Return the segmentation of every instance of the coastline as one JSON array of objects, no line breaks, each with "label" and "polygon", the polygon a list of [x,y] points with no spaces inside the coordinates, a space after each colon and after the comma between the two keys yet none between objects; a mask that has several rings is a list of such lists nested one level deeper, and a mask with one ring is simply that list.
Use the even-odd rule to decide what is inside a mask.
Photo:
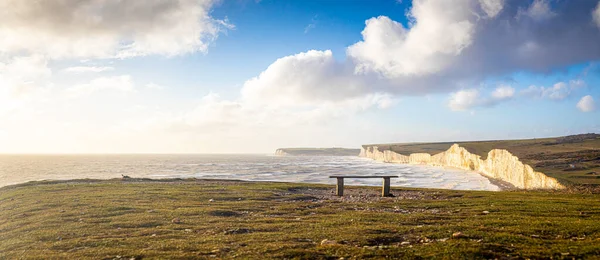
[{"label": "coastline", "polygon": [[516,156],[504,149],[493,149],[489,151],[484,160],[480,155],[469,152],[466,148],[462,147],[458,144],[454,142],[447,150],[433,154],[429,152],[425,152],[411,153],[407,155],[398,153],[388,148],[381,149],[376,145],[362,147],[361,152],[359,156],[388,163],[407,164],[417,164],[446,167],[447,166],[471,171],[475,171],[487,177],[507,182],[519,189],[563,189],[567,188],[555,178],[548,176],[541,172],[536,171],[529,165],[524,163]]},{"label": "coastline", "polygon": [[[498,187],[500,191],[504,191],[519,190],[519,189],[509,182],[494,178],[493,178],[478,171],[468,171],[469,172],[474,172],[484,177],[492,184]],[[458,167],[448,166],[431,165],[421,164],[424,166],[436,167],[440,167],[444,169],[467,171]],[[414,164],[408,164],[411,165],[416,165]]]}]

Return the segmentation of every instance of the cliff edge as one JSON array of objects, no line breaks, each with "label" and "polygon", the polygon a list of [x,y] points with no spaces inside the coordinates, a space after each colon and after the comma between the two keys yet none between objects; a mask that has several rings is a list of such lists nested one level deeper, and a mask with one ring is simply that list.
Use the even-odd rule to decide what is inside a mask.
[{"label": "cliff edge", "polygon": [[505,149],[494,149],[490,150],[485,160],[481,159],[480,155],[471,153],[464,148],[457,144],[453,144],[448,150],[432,155],[428,153],[412,153],[408,155],[400,154],[390,150],[381,150],[376,146],[363,146],[359,156],[390,163],[421,164],[436,166],[446,166],[479,172],[485,176],[507,182],[518,188],[525,189],[561,189],[566,188],[555,179],[535,170],[530,166],[522,162],[515,156]]}]

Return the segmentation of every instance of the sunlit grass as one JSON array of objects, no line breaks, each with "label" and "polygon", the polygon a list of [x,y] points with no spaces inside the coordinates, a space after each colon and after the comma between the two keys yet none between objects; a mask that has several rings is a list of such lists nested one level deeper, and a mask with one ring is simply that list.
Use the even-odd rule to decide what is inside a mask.
[{"label": "sunlit grass", "polygon": [[[113,180],[37,183],[0,189],[0,259],[31,258],[93,258],[98,259],[129,258],[255,258],[363,258],[388,256],[395,258],[433,257],[456,258],[491,258],[514,257],[533,258],[568,257],[582,258],[600,255],[600,194],[572,194],[564,192],[519,191],[501,192],[392,189],[397,198],[378,198],[375,187],[348,188],[348,194],[355,194],[342,200],[330,194],[334,186],[322,185],[217,181],[148,181],[142,182]],[[354,200],[359,192],[366,198]],[[324,239],[336,241],[321,245]]]}]

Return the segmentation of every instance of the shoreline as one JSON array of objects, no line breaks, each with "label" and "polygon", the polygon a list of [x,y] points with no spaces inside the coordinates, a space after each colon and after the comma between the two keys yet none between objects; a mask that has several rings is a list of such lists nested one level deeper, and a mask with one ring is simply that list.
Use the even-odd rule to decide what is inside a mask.
[{"label": "shoreline", "polygon": [[[190,183],[204,181],[251,183],[277,183],[286,184],[309,185],[315,185],[334,186],[336,185],[333,180],[329,183],[299,182],[268,180],[248,180],[236,179],[214,178],[195,178],[197,177],[183,178],[178,177],[172,178],[160,178],[132,177],[130,178],[114,178],[100,179],[96,178],[68,179],[60,179],[56,180],[50,179],[29,181],[25,182],[0,186],[0,191],[6,188],[23,187],[39,185],[58,184],[65,184],[74,183],[72,184],[98,183],[108,181],[119,181],[127,183],[159,183],[190,182]],[[497,186],[500,190],[470,189],[449,189],[441,187],[419,187],[391,185],[392,188],[399,189],[412,189],[435,190],[460,191],[483,191],[492,192],[518,190],[513,186],[500,180],[496,180],[483,175],[482,176],[489,180],[491,184]],[[380,183],[376,185],[366,184],[359,185],[353,184],[346,184],[345,187],[381,187]]]},{"label": "shoreline", "polygon": [[445,169],[458,170],[469,172],[473,172],[478,174],[484,177],[490,181],[490,183],[496,186],[502,191],[517,190],[521,190],[509,182],[508,182],[488,176],[481,172],[477,171],[470,171],[462,169],[457,167],[447,166],[441,166],[422,164],[407,164],[410,165],[419,165],[435,167],[440,167]]}]

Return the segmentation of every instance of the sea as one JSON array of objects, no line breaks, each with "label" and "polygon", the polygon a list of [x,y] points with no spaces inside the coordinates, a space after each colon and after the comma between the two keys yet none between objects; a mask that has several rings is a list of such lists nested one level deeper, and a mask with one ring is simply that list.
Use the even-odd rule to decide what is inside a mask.
[{"label": "sea", "polygon": [[[400,176],[391,180],[391,186],[423,188],[436,188],[462,190],[499,190],[499,187],[491,183],[488,179],[476,172],[429,166],[384,163],[365,158],[349,156],[285,156],[263,155],[220,155],[206,154],[204,155],[0,155],[0,187],[32,181],[46,180],[93,179],[103,179],[120,178],[125,175],[135,178],[153,178],[157,179],[170,178],[227,179],[236,180],[334,184],[336,179],[330,179],[329,175],[363,175],[367,176],[388,175]],[[344,182],[348,185],[362,185],[377,186],[381,185],[381,179],[348,179]]]}]

